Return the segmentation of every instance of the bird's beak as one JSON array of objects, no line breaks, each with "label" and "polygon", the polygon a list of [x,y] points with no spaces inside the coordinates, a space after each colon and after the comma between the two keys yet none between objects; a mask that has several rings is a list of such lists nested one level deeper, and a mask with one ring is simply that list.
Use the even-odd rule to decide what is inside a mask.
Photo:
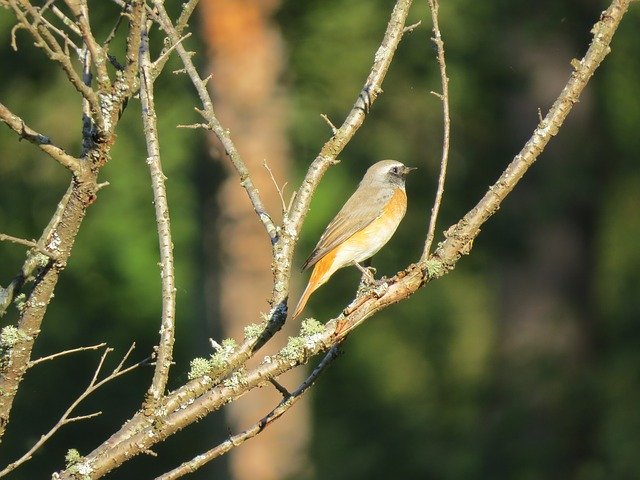
[{"label": "bird's beak", "polygon": [[412,167],[404,166],[403,169],[402,174],[405,176],[412,171],[417,169],[417,167]]}]

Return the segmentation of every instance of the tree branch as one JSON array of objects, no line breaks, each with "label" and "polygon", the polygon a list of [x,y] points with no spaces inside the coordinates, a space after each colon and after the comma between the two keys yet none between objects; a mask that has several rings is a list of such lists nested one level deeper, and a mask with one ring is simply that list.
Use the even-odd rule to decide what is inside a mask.
[{"label": "tree branch", "polygon": [[62,149],[52,144],[50,138],[37,132],[25,124],[25,122],[18,116],[14,114],[4,105],[0,102],[0,120],[20,136],[21,140],[23,138],[37,146],[44,152],[63,166],[75,174],[81,168],[80,160],[68,154]]},{"label": "tree branch", "polygon": [[92,60],[97,72],[98,86],[99,90],[107,90],[111,85],[106,66],[107,64],[107,58],[105,52],[96,40],[91,29],[89,17],[89,9],[86,0],[64,0],[69,8],[74,14],[80,31],[85,44],[91,54]]},{"label": "tree branch", "polygon": [[272,423],[283,416],[302,396],[315,382],[319,376],[323,373],[333,360],[335,360],[339,354],[339,344],[335,344],[329,351],[318,365],[305,381],[293,392],[289,394],[268,414],[260,420],[244,431],[232,436],[228,439],[217,446],[170,471],[156,478],[156,480],[173,480],[195,471],[204,465],[226,453],[233,448],[238,446],[261,433]]},{"label": "tree branch", "polygon": [[171,236],[170,220],[166,189],[164,182],[165,178],[162,169],[155,108],[151,61],[149,51],[149,42],[146,15],[143,9],[139,64],[140,66],[140,95],[142,106],[142,118],[148,153],[147,161],[150,171],[159,241],[162,290],[162,314],[160,334],[161,338],[156,352],[157,356],[154,374],[147,396],[151,406],[156,407],[164,395],[171,365],[174,340],[176,295],[173,252],[173,244]]},{"label": "tree branch", "polygon": [[99,344],[88,346],[80,347],[59,352],[47,356],[41,357],[35,360],[29,362],[29,368],[41,363],[53,360],[59,357],[78,352],[99,349],[107,345],[104,342]]},{"label": "tree branch", "polygon": [[[10,0],[9,4],[12,8],[19,22],[29,33],[35,41],[35,45],[43,50],[49,59],[60,65],[70,82],[76,89],[90,104],[92,115],[101,130],[104,130],[104,121],[100,107],[98,96],[93,90],[84,83],[81,77],[74,68],[69,57],[61,47],[48,29],[45,23],[41,21],[41,15],[39,11],[30,4],[29,0]],[[30,22],[25,11],[33,18],[33,23]]]},{"label": "tree branch", "polygon": [[213,131],[219,139],[239,176],[241,185],[245,189],[255,211],[271,240],[273,244],[278,236],[276,227],[266,209],[259,193],[252,180],[248,169],[237,150],[228,130],[221,125],[214,111],[212,101],[206,86],[206,80],[202,79],[192,61],[191,56],[182,45],[180,37],[167,13],[161,0],[152,0],[157,10],[161,28],[164,30],[171,44],[171,48],[175,48],[191,81],[196,89],[204,109],[198,111],[207,122],[209,129]]},{"label": "tree branch", "polygon": [[422,262],[428,258],[432,243],[434,239],[436,223],[444,191],[448,160],[450,139],[449,91],[448,86],[449,81],[446,70],[446,65],[444,48],[444,44],[439,27],[438,15],[439,11],[439,5],[437,0],[428,0],[432,19],[434,36],[432,40],[435,44],[437,48],[437,59],[440,73],[442,88],[442,94],[436,94],[442,103],[443,109],[443,141],[441,163],[437,189],[429,223],[427,235],[421,259]]},{"label": "tree branch", "polygon": [[[124,369],[121,369],[122,364],[126,359],[131,351],[131,348],[125,355],[122,361],[117,368],[112,371],[107,377],[98,382],[97,380],[107,356],[114,349],[106,348],[101,357],[91,380],[89,384],[76,400],[70,405],[53,427],[36,442],[25,454],[15,461],[7,465],[0,473],[0,477],[3,477],[31,459],[34,453],[40,448],[61,428],[66,424],[99,416],[101,412],[72,417],[70,416],[79,404],[95,391],[105,384],[129,372],[147,362],[147,360],[143,360]],[[62,352],[62,354],[71,352]],[[85,349],[94,347],[86,347]]]}]

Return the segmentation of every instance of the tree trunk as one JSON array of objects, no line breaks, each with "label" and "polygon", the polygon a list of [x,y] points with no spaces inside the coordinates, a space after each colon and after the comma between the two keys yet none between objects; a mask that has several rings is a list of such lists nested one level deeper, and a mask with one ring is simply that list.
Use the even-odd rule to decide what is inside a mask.
[{"label": "tree trunk", "polygon": [[[290,168],[286,135],[287,105],[280,79],[285,61],[283,40],[271,17],[279,4],[279,0],[202,0],[201,11],[205,40],[208,46],[212,77],[210,85],[214,93],[215,109],[223,125],[228,128],[275,222],[281,221],[281,201],[268,171],[262,164],[266,161],[280,187]],[[269,310],[267,302],[272,286],[270,241],[262,225],[258,222],[246,195],[216,139],[211,135],[211,143],[228,175],[221,185],[216,198],[220,214],[213,225],[219,249],[209,253],[218,256],[219,269],[209,274],[218,277],[208,285],[219,285],[219,292],[207,292],[209,296],[219,295],[219,317],[224,320],[221,326],[224,336],[242,340],[243,326],[260,321],[259,313]],[[308,409],[302,401],[285,422],[277,422],[258,438],[231,452],[230,463],[232,477],[239,480],[278,480],[300,474],[308,467],[305,455],[308,432]],[[274,389],[269,393],[260,388],[227,409],[231,432],[239,431],[263,416],[281,400],[281,395]],[[291,389],[302,381],[301,373],[295,373],[284,380]],[[285,326],[284,338],[290,334]]]}]

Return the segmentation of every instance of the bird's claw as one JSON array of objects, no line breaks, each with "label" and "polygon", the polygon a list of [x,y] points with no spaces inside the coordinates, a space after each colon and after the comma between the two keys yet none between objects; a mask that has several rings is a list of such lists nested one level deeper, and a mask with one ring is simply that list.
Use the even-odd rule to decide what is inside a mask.
[{"label": "bird's claw", "polygon": [[355,263],[356,267],[363,273],[362,279],[362,283],[367,286],[375,285],[376,281],[374,276],[376,272],[375,268],[370,266],[364,267],[358,263]]}]

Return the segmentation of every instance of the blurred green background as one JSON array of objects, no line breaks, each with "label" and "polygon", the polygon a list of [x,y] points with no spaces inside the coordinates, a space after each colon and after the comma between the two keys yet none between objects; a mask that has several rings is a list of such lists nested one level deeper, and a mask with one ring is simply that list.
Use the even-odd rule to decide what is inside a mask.
[{"label": "blurred green background", "polygon": [[[449,275],[380,314],[347,340],[344,354],[320,380],[307,400],[312,405],[311,470],[300,479],[640,479],[640,164],[640,94],[640,8],[633,4],[614,40],[612,50],[560,132],[493,219],[486,224],[471,253]],[[438,233],[472,208],[527,139],[572,72],[569,61],[585,54],[591,27],[607,4],[596,0],[510,1],[443,0],[440,19],[446,46],[451,91],[452,137],[449,174]],[[157,242],[137,99],[126,109],[111,160],[100,177],[111,184],[90,209],[49,310],[34,356],[105,340],[116,349],[110,365],[135,341],[135,359],[144,358],[156,340],[160,307]],[[408,179],[409,211],[393,240],[373,260],[379,274],[391,274],[419,257],[435,190],[441,147],[441,104],[430,92],[441,90],[425,1],[414,4],[409,21],[424,23],[402,41],[380,97],[360,131],[339,158],[344,160],[324,177],[306,221],[298,258],[302,262],[342,200],[347,198],[368,165],[381,158],[397,158],[420,169]],[[283,83],[290,98],[289,136],[296,165],[289,181],[295,185],[329,134],[320,112],[341,123],[366,78],[393,3],[387,0],[284,1],[276,19],[284,35],[289,64]],[[211,212],[204,203],[219,182],[219,169],[208,157],[203,134],[174,127],[194,120],[195,97],[183,78],[167,74],[158,81],[156,96],[175,247],[178,291],[178,339],[171,387],[184,383],[190,358],[207,354],[207,339],[219,330],[206,320],[203,280],[203,217]],[[10,49],[11,15],[0,10],[0,101],[70,152],[79,153],[80,111],[78,96],[22,33],[17,54]],[[67,172],[3,126],[0,130],[0,232],[27,238],[38,237],[68,183]],[[2,445],[4,463],[25,452],[85,387],[97,362],[97,354],[84,353],[30,370],[18,396],[11,425]],[[86,454],[126,419],[144,396],[150,371],[142,369],[99,390],[79,412],[105,411],[99,418],[65,427],[32,461],[9,477],[17,479],[41,478],[62,467],[64,454],[72,446]],[[136,458],[108,477],[118,479],[150,478],[209,447],[227,434],[219,414],[185,430],[157,449],[159,457]],[[359,277],[357,269],[345,269],[311,299],[309,309],[319,320],[333,317],[353,296]],[[22,265],[24,250],[4,242],[0,246],[0,285],[6,285]],[[115,8],[97,2],[94,19],[98,32],[109,32]],[[224,460],[188,478],[227,478]],[[15,309],[0,321],[3,326],[15,320]]]}]

